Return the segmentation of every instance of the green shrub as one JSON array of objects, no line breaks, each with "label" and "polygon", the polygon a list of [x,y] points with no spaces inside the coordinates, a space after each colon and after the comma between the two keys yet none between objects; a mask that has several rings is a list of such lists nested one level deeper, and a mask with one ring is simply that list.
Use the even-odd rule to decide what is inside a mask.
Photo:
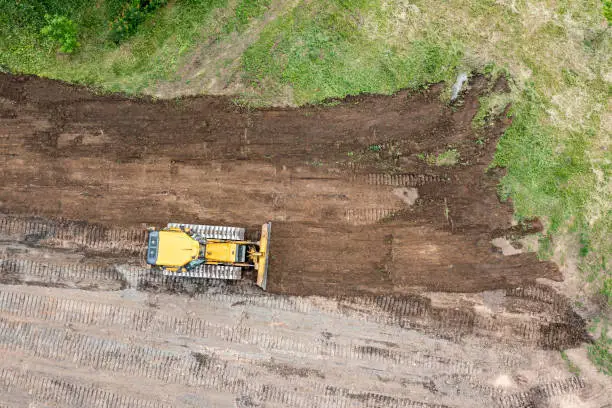
[{"label": "green shrub", "polygon": [[607,21],[610,26],[612,23],[612,0],[602,0],[603,4],[603,14]]},{"label": "green shrub", "polygon": [[110,31],[109,36],[110,40],[117,44],[118,44],[135,33],[139,25],[144,22],[148,14],[167,4],[167,0],[132,0],[126,4],[118,17],[110,23]]},{"label": "green shrub", "polygon": [[77,27],[75,23],[67,17],[58,15],[52,16],[46,13],[45,17],[46,25],[40,30],[41,34],[55,44],[60,46],[60,51],[67,54],[73,53],[80,45],[77,40]]}]

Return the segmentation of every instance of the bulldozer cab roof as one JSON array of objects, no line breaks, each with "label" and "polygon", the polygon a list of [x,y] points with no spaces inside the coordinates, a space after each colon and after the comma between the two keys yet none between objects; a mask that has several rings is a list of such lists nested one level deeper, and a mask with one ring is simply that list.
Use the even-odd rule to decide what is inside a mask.
[{"label": "bulldozer cab roof", "polygon": [[200,244],[194,239],[187,234],[181,231],[153,231],[149,233],[149,239],[147,253],[147,264],[172,267],[178,267],[183,266],[198,258],[200,250]]}]

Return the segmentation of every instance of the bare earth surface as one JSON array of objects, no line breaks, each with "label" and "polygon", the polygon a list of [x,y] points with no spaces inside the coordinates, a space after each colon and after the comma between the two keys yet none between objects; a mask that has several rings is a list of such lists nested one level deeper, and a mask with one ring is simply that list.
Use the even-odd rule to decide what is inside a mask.
[{"label": "bare earth surface", "polygon": [[[296,407],[565,407],[606,405],[608,383],[570,373],[558,350],[575,347],[588,340],[584,324],[565,297],[539,281],[562,279],[558,268],[528,252],[505,255],[490,241],[506,237],[511,242],[542,227],[535,221],[512,226],[512,206],[498,201],[495,189],[501,173],[487,169],[499,137],[508,123],[500,119],[488,129],[482,146],[470,126],[480,97],[496,85],[475,77],[458,107],[442,104],[437,85],[422,93],[348,98],[335,106],[247,111],[234,106],[227,98],[202,97],[160,102],[95,95],[84,89],[35,78],[0,75],[0,352],[0,406],[173,407],[177,406]],[[272,220],[272,257],[267,294],[247,280],[235,283],[170,279],[156,275],[142,265],[146,226],[175,222],[247,226],[251,235],[266,221]],[[444,167],[428,164],[422,155],[442,153],[451,147],[460,153],[458,164]]]}]

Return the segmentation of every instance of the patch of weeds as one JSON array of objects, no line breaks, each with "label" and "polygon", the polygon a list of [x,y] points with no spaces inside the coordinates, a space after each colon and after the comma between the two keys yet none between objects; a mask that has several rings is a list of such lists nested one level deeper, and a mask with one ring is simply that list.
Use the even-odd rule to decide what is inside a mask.
[{"label": "patch of weeds", "polygon": [[572,374],[576,375],[580,375],[580,371],[579,367],[574,364],[569,358],[564,350],[563,349],[560,353],[563,360],[567,363],[568,369]]},{"label": "patch of weeds", "polygon": [[121,12],[110,24],[109,39],[115,43],[118,44],[126,39],[135,33],[139,25],[144,22],[148,14],[152,13],[161,7],[167,4],[167,0],[131,0],[125,4]]},{"label": "patch of weeds", "polygon": [[440,154],[436,157],[435,164],[438,166],[448,166],[455,165],[458,161],[460,155],[456,149],[450,149]]},{"label": "patch of weeds", "polygon": [[332,107],[337,106],[341,104],[341,101],[340,101],[336,99],[330,99],[332,100],[327,100],[320,103],[321,106],[328,107]]},{"label": "patch of weeds", "polygon": [[505,93],[494,93],[479,98],[479,103],[480,105],[478,111],[472,121],[472,127],[475,129],[481,129],[492,124],[493,120],[504,112],[512,100],[512,94],[504,92]]},{"label": "patch of weeds", "polygon": [[319,167],[323,166],[324,162],[319,159],[314,159],[310,161],[307,164],[314,167]]},{"label": "patch of weeds", "polygon": [[537,254],[539,259],[544,260],[551,259],[554,253],[554,249],[551,237],[548,235],[542,235],[538,237],[538,250]]},{"label": "patch of weeds", "polygon": [[590,240],[587,234],[583,232],[580,235],[579,241],[580,245],[579,254],[580,257],[586,257],[589,253],[591,249],[590,246]]},{"label": "patch of weeds", "polygon": [[224,33],[230,33],[235,31],[242,32],[251,19],[259,17],[264,14],[267,9],[269,8],[271,0],[240,0],[235,9],[234,16],[227,22],[223,28]]},{"label": "patch of weeds", "polygon": [[390,46],[367,35],[360,25],[361,9],[377,2],[370,1],[358,4],[331,1],[333,2],[305,2],[268,25],[260,35],[259,39],[246,50],[241,60],[247,83],[261,83],[265,78],[279,83],[290,85],[293,90],[295,103],[317,102],[333,97],[341,97],[363,93],[380,93],[389,94],[400,88],[407,87],[416,88],[424,84],[452,78],[463,54],[462,49],[457,43],[441,43],[430,38],[417,39],[401,49]]},{"label": "patch of weeds", "polygon": [[607,331],[608,327],[607,321],[603,323],[599,337],[594,344],[588,346],[588,356],[592,363],[597,367],[599,371],[607,375],[612,376],[612,338],[608,337]]},{"label": "patch of weeds", "polygon": [[378,152],[382,151],[383,147],[381,145],[377,144],[373,144],[369,146],[368,145],[368,150],[372,151],[373,152]]},{"label": "patch of weeds", "polygon": [[589,197],[590,189],[594,182],[594,178],[586,152],[589,141],[585,134],[576,132],[568,135],[563,149],[558,149],[556,142],[558,135],[556,130],[545,121],[547,104],[533,87],[525,89],[519,100],[514,101],[509,113],[512,117],[512,125],[508,128],[498,144],[493,164],[507,169],[507,175],[502,179],[500,191],[502,200],[512,196],[517,217],[526,218],[536,216],[548,220],[550,232],[556,232],[563,222],[575,215],[580,223],[583,219],[583,210]]},{"label": "patch of weeds", "polygon": [[460,156],[459,152],[455,149],[449,149],[442,153],[436,155],[434,154],[427,154],[421,153],[417,154],[417,158],[424,161],[431,166],[451,166],[457,164],[459,160]]}]

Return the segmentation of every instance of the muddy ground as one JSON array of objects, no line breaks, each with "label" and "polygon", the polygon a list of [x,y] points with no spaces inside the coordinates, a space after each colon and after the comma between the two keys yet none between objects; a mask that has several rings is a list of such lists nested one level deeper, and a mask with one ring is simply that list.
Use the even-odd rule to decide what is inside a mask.
[{"label": "muddy ground", "polygon": [[[496,186],[503,172],[488,168],[498,139],[510,120],[496,117],[482,132],[472,130],[479,96],[506,86],[475,77],[459,103],[451,107],[440,100],[441,85],[419,92],[400,92],[395,95],[351,97],[325,107],[255,110],[240,108],[226,98],[204,97],[157,101],[95,95],[88,90],[38,78],[0,75],[0,336],[4,352],[14,356],[0,364],[0,384],[11,397],[6,406],[20,406],[27,401],[60,406],[453,406],[544,406],[601,400],[601,385],[567,373],[557,351],[589,341],[583,321],[573,311],[568,300],[541,282],[563,278],[555,265],[525,251],[508,257],[490,241],[502,237],[518,248],[518,238],[542,228],[537,220],[513,226],[511,204],[498,201]],[[175,281],[153,274],[142,266],[145,226],[177,222],[245,226],[253,233],[267,220],[272,220],[272,255],[266,295],[250,282]],[[460,155],[456,164],[440,167],[430,158],[453,148]],[[140,385],[129,390],[120,383],[123,375],[143,379]],[[117,404],[104,405],[113,394]]]}]

